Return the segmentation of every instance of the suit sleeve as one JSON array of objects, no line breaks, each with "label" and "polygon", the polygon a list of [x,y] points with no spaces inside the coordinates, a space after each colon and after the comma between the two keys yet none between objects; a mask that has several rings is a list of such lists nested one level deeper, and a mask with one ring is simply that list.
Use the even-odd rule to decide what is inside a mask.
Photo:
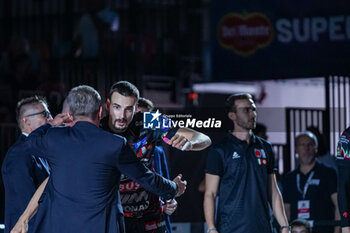
[{"label": "suit sleeve", "polygon": [[53,127],[49,124],[46,124],[42,126],[33,131],[28,137],[26,143],[27,148],[32,151],[32,153],[39,157],[47,158],[48,154],[47,151],[48,146],[47,139],[46,135],[50,128],[52,128]]},{"label": "suit sleeve", "polygon": [[5,173],[7,173],[7,177],[11,179],[6,181],[9,184],[6,186],[9,190],[8,194],[9,192],[17,197],[15,198],[23,204],[14,206],[23,206],[23,209],[17,209],[20,213],[24,211],[24,207],[28,204],[32,195],[33,195],[36,190],[36,187],[33,178],[34,177],[32,165],[32,160],[31,156],[24,151],[18,150],[10,153],[25,153],[25,155],[20,157],[20,160],[10,159],[6,165]]},{"label": "suit sleeve", "polygon": [[146,189],[153,193],[166,199],[166,200],[174,198],[176,193],[176,183],[165,178],[155,173],[154,173],[138,160],[135,154],[128,145],[127,147],[125,140],[120,152],[118,162],[118,167],[121,172],[134,180]]}]

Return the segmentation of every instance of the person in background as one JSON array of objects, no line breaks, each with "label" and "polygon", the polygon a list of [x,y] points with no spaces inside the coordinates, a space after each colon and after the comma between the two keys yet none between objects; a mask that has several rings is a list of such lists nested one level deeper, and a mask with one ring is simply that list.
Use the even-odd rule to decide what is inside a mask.
[{"label": "person in background", "polygon": [[[155,171],[156,172],[161,175],[169,179],[170,176],[169,173],[166,157],[166,155],[162,146],[156,146],[154,153],[154,159],[153,164]],[[168,201],[166,200],[162,200],[162,204],[163,210],[166,215],[166,231],[167,233],[171,233],[172,232],[170,222],[170,215],[174,213],[177,208],[177,201],[174,199],[172,199]],[[148,99],[141,97],[140,97],[138,101],[137,107],[138,111],[143,112],[149,112],[154,110],[154,105],[152,101]]]},{"label": "person in background", "polygon": [[[274,154],[270,143],[252,133],[256,123],[256,106],[250,94],[243,93],[232,95],[226,100],[226,110],[228,118],[233,122],[234,126],[233,131],[229,132],[222,142],[211,147],[208,152],[208,156],[206,172],[206,184],[204,200],[204,213],[208,229],[206,233],[230,233],[234,232],[245,233],[271,233],[272,230],[270,222],[269,201],[275,216],[281,228],[281,233],[289,233],[290,229],[288,223],[284,210],[282,198],[276,182],[274,162]],[[220,197],[217,212],[217,222],[214,221],[215,205],[215,199],[218,194]]]},{"label": "person in background", "polygon": [[258,136],[264,139],[264,140],[268,140],[267,132],[267,128],[264,124],[260,123],[256,123],[256,127],[253,130],[254,135]]},{"label": "person in background", "polygon": [[335,170],[316,160],[318,144],[316,136],[308,130],[297,135],[295,139],[295,150],[298,155],[299,166],[294,170],[288,173],[283,180],[283,197],[284,199],[286,212],[289,219],[303,218],[314,222],[313,231],[315,233],[328,233],[339,232],[339,228],[335,228],[332,226],[317,226],[317,222],[322,221],[340,220],[337,201],[337,190],[336,186],[337,176]]},{"label": "person in background", "polygon": [[308,221],[304,219],[294,219],[290,224],[292,233],[311,233],[311,227]]},{"label": "person in background", "polygon": [[22,213],[25,209],[28,203],[38,187],[50,173],[50,169],[47,161],[38,157],[30,150],[25,146],[25,142],[29,134],[36,129],[52,120],[51,114],[48,109],[48,105],[45,98],[40,96],[31,96],[20,100],[17,104],[16,113],[17,122],[20,129],[21,133],[17,141],[8,151],[2,165],[2,174],[5,191],[5,233],[9,233]]}]

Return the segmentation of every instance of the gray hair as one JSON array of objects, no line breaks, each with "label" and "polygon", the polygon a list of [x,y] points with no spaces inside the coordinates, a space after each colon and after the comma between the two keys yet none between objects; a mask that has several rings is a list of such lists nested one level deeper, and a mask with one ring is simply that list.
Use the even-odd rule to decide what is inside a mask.
[{"label": "gray hair", "polygon": [[81,85],[71,89],[66,99],[66,102],[69,107],[69,110],[71,114],[74,118],[78,116],[84,116],[88,117],[93,118],[97,115],[102,103],[100,94],[93,88],[89,86],[85,85]]},{"label": "gray hair", "polygon": [[306,136],[310,138],[314,141],[315,148],[319,147],[318,146],[318,141],[316,135],[309,131],[305,131],[303,132],[302,132],[298,134],[297,135],[295,139],[295,144],[297,144],[298,139],[303,136]]}]

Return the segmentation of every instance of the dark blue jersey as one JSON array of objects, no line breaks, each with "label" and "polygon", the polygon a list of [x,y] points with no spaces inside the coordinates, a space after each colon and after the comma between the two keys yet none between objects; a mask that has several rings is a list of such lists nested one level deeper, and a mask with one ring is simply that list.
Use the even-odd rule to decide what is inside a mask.
[{"label": "dark blue jersey", "polygon": [[[143,124],[143,114],[140,112],[136,112],[132,121],[125,132],[121,133],[120,135],[126,138],[128,144],[135,153],[138,159],[147,167],[154,172],[153,164],[153,160],[156,147],[161,144],[163,138],[171,139],[177,132],[178,128],[158,129],[153,130],[151,129],[144,129]],[[127,176],[122,175],[120,182],[120,193],[125,217],[134,218],[146,218],[149,220],[160,219],[159,217],[162,212],[160,197],[159,196],[148,191]],[[111,131],[108,127],[108,116],[101,121],[101,125],[104,130]]]},{"label": "dark blue jersey", "polygon": [[229,133],[222,142],[210,148],[208,154],[206,173],[220,176],[219,196],[219,200],[217,220],[217,225],[219,233],[272,233],[270,222],[268,200],[268,175],[275,171],[274,162],[274,155],[271,145],[266,141],[252,134],[250,145]]},{"label": "dark blue jersey", "polygon": [[347,128],[340,137],[337,148],[337,157],[336,161],[338,168],[338,200],[339,208],[341,216],[341,223],[342,227],[346,227],[350,226],[350,168],[350,128]]}]

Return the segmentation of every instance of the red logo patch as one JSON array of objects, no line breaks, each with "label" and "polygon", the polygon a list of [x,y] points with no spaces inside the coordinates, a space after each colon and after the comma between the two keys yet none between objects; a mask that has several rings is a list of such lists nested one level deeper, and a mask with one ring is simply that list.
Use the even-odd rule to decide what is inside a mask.
[{"label": "red logo patch", "polygon": [[259,150],[255,150],[255,153],[256,157],[260,158],[261,156],[261,152]]},{"label": "red logo patch", "polygon": [[346,219],[348,217],[348,213],[346,212],[344,212],[343,215]]},{"label": "red logo patch", "polygon": [[271,43],[273,36],[273,30],[272,25],[268,17],[260,13],[242,14],[231,13],[223,17],[218,26],[217,36],[218,40],[222,47],[229,50],[233,50],[237,54],[243,56],[248,56],[253,54],[257,49],[265,47]]}]

